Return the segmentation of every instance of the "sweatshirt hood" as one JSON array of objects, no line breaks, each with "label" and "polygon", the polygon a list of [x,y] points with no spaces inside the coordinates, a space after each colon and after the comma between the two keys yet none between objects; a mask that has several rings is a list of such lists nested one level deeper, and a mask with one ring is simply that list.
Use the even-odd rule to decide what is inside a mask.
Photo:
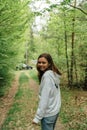
[{"label": "sweatshirt hood", "polygon": [[48,73],[48,77],[49,76],[53,79],[56,84],[60,84],[60,78],[61,76],[57,74],[58,73],[51,71],[53,70],[49,70],[44,73]]}]

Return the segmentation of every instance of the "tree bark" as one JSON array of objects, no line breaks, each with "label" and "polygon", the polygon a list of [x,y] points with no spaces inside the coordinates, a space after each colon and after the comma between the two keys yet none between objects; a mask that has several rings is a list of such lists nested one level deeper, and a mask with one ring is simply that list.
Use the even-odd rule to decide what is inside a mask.
[{"label": "tree bark", "polygon": [[[74,12],[74,17],[72,19],[72,31],[71,40],[72,38],[71,43],[71,61],[70,74],[70,87],[73,88],[73,80],[74,82],[73,77],[74,65],[75,61],[74,63],[75,59],[73,58],[75,58],[74,54],[74,50],[75,36],[75,29],[74,31],[75,25],[75,9]],[[74,5],[75,7],[76,5],[76,0],[75,0]]]},{"label": "tree bark", "polygon": [[66,25],[64,20],[64,24],[65,28],[64,26],[65,30],[64,34],[65,36],[65,51],[66,59],[67,71],[68,84],[68,88],[70,85],[70,79],[69,66],[68,54],[67,49],[67,38]]}]

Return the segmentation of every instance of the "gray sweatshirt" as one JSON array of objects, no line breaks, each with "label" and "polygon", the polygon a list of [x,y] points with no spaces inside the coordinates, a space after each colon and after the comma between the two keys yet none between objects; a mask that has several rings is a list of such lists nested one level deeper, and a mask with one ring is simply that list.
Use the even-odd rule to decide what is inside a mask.
[{"label": "gray sweatshirt", "polygon": [[40,86],[39,95],[39,100],[40,98],[38,108],[34,119],[33,121],[37,123],[41,122],[39,121],[44,117],[48,117],[56,115],[58,113],[59,113],[61,105],[61,101],[60,86],[59,88],[60,79],[59,81],[60,76],[56,73],[51,70],[49,70],[45,72],[42,77]]}]

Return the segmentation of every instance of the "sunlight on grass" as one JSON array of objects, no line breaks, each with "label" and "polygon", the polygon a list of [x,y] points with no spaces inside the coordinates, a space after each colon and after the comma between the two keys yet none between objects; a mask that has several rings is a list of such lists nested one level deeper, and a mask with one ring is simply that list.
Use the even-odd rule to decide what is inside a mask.
[{"label": "sunlight on grass", "polygon": [[23,72],[20,77],[19,79],[19,83],[22,84],[28,82],[29,80],[28,76],[23,73],[25,72]]},{"label": "sunlight on grass", "polygon": [[38,84],[39,81],[38,80],[37,71],[35,70],[31,70],[31,72],[29,72],[30,77],[34,79]]}]

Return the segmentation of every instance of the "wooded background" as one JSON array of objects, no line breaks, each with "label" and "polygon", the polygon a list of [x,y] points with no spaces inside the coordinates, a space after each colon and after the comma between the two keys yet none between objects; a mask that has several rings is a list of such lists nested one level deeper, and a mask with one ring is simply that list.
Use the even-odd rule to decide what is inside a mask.
[{"label": "wooded background", "polygon": [[[52,4],[48,7],[50,8],[45,8],[42,12],[36,11],[32,11],[32,10],[29,5],[34,3],[32,1],[26,0],[13,0],[15,1],[9,0],[1,0],[0,3],[0,92],[4,86],[5,87],[6,87],[10,85],[12,80],[14,76],[14,72],[17,64],[21,62],[30,65],[32,60],[36,60],[39,55],[44,52],[50,53],[52,56],[55,63],[58,67],[61,70],[64,82],[64,86],[68,86],[70,89],[75,88],[82,88],[83,90],[87,90],[87,2],[86,0],[82,0],[79,4],[77,0],[64,0],[59,4]],[[39,32],[38,30],[34,31],[35,24],[34,23],[36,17],[39,16],[44,16],[45,12],[48,12],[50,17],[47,21],[46,25],[42,27],[42,28]],[[49,0],[45,1],[50,4]],[[2,95],[2,91],[0,95],[1,97]]]}]

